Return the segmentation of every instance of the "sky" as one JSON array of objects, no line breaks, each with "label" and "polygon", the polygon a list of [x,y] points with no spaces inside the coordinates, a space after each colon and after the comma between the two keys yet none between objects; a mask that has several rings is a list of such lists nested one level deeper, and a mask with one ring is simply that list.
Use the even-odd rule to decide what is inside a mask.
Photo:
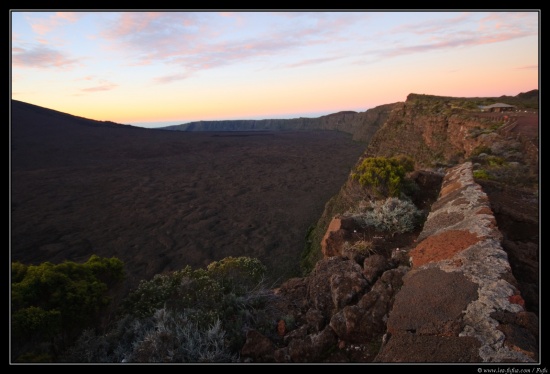
[{"label": "sky", "polygon": [[380,105],[404,101],[409,93],[461,97],[491,97],[516,94],[540,88],[540,10],[493,11],[389,11],[236,12],[150,11],[39,11],[11,10],[11,98],[86,118],[145,127],[156,127],[205,120],[316,117],[344,110],[364,111]]}]

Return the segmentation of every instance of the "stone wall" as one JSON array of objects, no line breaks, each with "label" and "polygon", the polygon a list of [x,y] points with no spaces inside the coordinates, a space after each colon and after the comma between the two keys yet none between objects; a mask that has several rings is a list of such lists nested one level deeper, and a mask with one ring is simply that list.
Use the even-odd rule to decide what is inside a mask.
[{"label": "stone wall", "polygon": [[538,319],[536,315],[526,311],[506,254],[500,243],[502,236],[498,229],[486,195],[478,184],[474,182],[471,162],[466,162],[448,170],[438,199],[433,205],[415,248],[410,251],[411,269],[403,278],[403,286],[397,294],[387,321],[387,331],[383,345],[375,361],[380,362],[535,362],[538,358]]}]

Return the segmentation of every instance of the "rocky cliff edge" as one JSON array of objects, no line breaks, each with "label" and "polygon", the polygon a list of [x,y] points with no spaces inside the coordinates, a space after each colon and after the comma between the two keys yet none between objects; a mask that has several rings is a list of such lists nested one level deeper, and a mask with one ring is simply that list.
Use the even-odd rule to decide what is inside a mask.
[{"label": "rocky cliff edge", "polygon": [[[433,205],[422,230],[412,248],[395,248],[389,257],[374,253],[360,258],[346,255],[345,251],[332,255],[326,253],[308,277],[291,279],[275,291],[283,317],[277,324],[278,339],[268,338],[255,331],[249,331],[241,356],[245,361],[258,362],[492,362],[536,362],[538,358],[538,317],[533,312],[527,312],[507,257],[500,243],[502,238],[486,194],[473,179],[471,162],[467,162],[446,170],[438,200]],[[330,231],[354,230],[345,219],[337,219],[329,228],[325,240],[330,236]]]}]

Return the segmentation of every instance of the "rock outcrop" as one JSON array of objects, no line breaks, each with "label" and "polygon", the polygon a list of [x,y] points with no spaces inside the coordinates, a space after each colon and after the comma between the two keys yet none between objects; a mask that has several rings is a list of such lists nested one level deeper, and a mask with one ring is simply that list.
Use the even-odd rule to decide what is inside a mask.
[{"label": "rock outcrop", "polygon": [[[318,262],[309,277],[289,279],[276,292],[280,306],[284,306],[286,317],[293,322],[293,326],[286,325],[283,334],[271,345],[256,333],[250,335],[241,354],[245,360],[279,362],[491,362],[536,362],[538,358],[538,316],[527,310],[505,252],[500,244],[502,235],[498,228],[487,196],[473,178],[471,162],[466,162],[447,170],[437,200],[433,204],[423,228],[411,248],[394,248],[389,256],[372,252],[360,261],[341,250],[345,240],[353,240],[354,225],[343,217],[335,219],[326,234],[325,257]],[[342,240],[329,240],[336,236]]]},{"label": "rock outcrop", "polygon": [[[520,151],[522,155],[527,156],[529,165],[536,168],[538,151],[529,140],[512,136],[510,130],[518,120],[518,114],[506,114],[484,113],[460,108],[461,105],[473,104],[475,100],[424,95],[409,94],[406,101],[395,105],[387,121],[372,138],[364,157],[379,156],[391,156],[397,154],[407,154],[413,156],[417,164],[428,167],[453,165],[464,161],[480,148],[490,149],[496,156],[512,150]],[[505,155],[509,158],[513,155]]]},{"label": "rock outcrop", "polygon": [[[525,112],[502,114],[480,112],[477,105],[490,102],[488,98],[456,98],[414,94],[410,94],[405,102],[394,104],[387,120],[372,137],[366,150],[357,163],[358,166],[366,157],[390,157],[398,155],[407,155],[415,160],[416,168],[422,170],[443,171],[447,168],[468,161],[472,161],[474,170],[482,174],[487,172],[508,184],[536,185],[538,181],[538,136],[523,136],[523,134],[532,134],[537,122],[537,113]],[[308,238],[310,247],[304,257],[302,267],[309,272],[316,262],[322,258],[321,242],[332,219],[346,211],[363,198],[361,185],[350,177],[337,194],[325,204],[325,211]],[[506,97],[507,102],[520,106],[519,98]],[[433,173],[425,173],[419,177],[420,184],[427,182],[421,180],[426,176],[433,179]],[[523,128],[523,133],[516,132],[517,128]],[[529,130],[520,125],[528,126]]]}]

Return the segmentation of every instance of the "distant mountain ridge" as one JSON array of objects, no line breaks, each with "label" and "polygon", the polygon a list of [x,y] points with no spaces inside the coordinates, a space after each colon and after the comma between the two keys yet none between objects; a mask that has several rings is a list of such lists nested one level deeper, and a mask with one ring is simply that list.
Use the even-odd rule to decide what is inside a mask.
[{"label": "distant mountain ridge", "polygon": [[299,131],[322,130],[332,130],[339,131],[351,134],[354,140],[368,142],[381,125],[385,122],[396,104],[395,103],[377,106],[364,112],[344,111],[339,112],[315,118],[274,119],[252,120],[230,120],[208,121],[199,121],[164,127],[159,128],[165,130],[194,132],[205,131]]}]

